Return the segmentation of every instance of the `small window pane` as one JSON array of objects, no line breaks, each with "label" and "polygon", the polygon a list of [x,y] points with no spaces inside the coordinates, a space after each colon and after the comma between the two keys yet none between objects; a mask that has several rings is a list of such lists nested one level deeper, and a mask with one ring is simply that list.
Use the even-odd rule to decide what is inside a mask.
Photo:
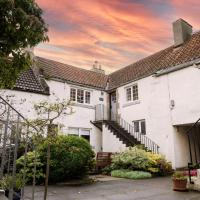
[{"label": "small window pane", "polygon": [[135,121],[134,124],[134,130],[135,132],[139,132],[139,121]]},{"label": "small window pane", "polygon": [[76,101],[76,89],[72,88],[71,87],[70,96],[70,100],[72,101]]},{"label": "small window pane", "polygon": [[72,135],[79,135],[79,129],[77,128],[69,128],[69,134]]},{"label": "small window pane", "polygon": [[131,101],[131,88],[127,88],[126,91],[126,97],[127,101]]},{"label": "small window pane", "polygon": [[81,137],[82,137],[88,141],[89,143],[90,141],[90,135],[81,135]]},{"label": "small window pane", "polygon": [[77,102],[80,103],[84,103],[84,90],[78,89],[77,92]]},{"label": "small window pane", "polygon": [[146,133],[146,126],[145,121],[141,121],[141,133],[145,135]]},{"label": "small window pane", "polygon": [[111,101],[114,103],[116,103],[116,93],[112,93],[111,96]]},{"label": "small window pane", "polygon": [[90,92],[86,91],[85,94],[85,103],[90,104],[90,100],[91,96]]},{"label": "small window pane", "polygon": [[80,135],[90,135],[90,130],[88,129],[80,129]]},{"label": "small window pane", "polygon": [[133,101],[138,100],[138,85],[134,85],[132,88],[133,92]]}]

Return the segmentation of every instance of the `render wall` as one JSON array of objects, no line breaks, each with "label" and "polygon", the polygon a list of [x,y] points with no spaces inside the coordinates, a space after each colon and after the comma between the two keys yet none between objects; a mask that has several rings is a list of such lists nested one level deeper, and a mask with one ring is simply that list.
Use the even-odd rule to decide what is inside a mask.
[{"label": "render wall", "polygon": [[[102,95],[102,91],[89,88],[86,88],[68,84],[66,83],[56,81],[48,80],[47,83],[50,88],[50,96],[43,95],[39,94],[25,92],[12,90],[1,90],[0,95],[5,98],[9,96],[8,98],[11,103],[22,115],[28,119],[35,119],[36,115],[34,112],[33,105],[38,103],[42,101],[55,102],[57,97],[61,100],[63,99],[68,100],[70,99],[70,87],[82,88],[91,91],[91,105],[75,104],[74,103],[73,108],[74,114],[67,116],[61,116],[57,121],[58,124],[62,124],[61,132],[64,134],[69,134],[69,127],[78,128],[83,128],[90,129],[90,141],[91,145],[96,152],[101,151],[102,147],[102,138],[101,131],[89,122],[95,120],[95,105],[100,104],[105,104],[107,100],[107,95],[104,91]],[[101,97],[105,98],[103,102],[98,99]]]},{"label": "render wall", "polygon": [[[151,76],[137,81],[118,88],[119,99],[118,100],[119,105],[118,112],[121,116],[123,118],[130,123],[133,121],[138,120],[145,119],[146,121],[147,136],[160,146],[160,152],[165,155],[168,160],[172,162],[174,168],[182,167],[187,165],[188,156],[182,157],[185,155],[187,146],[187,141],[183,132],[177,132],[176,126],[193,123],[200,117],[200,86],[199,82],[200,78],[200,70],[193,66],[187,68],[165,75],[158,77]],[[126,97],[125,88],[134,84],[134,83],[138,83],[139,100],[131,103],[126,103]],[[174,101],[174,106],[170,103]]]},{"label": "render wall", "polygon": [[107,127],[108,126],[103,125],[102,136],[103,152],[119,152],[124,151],[128,149],[125,144],[116,137]]}]

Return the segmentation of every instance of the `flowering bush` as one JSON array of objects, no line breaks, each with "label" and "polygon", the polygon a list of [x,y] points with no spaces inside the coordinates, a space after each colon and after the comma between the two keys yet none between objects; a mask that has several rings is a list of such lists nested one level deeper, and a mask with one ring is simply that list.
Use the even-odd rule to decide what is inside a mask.
[{"label": "flowering bush", "polygon": [[130,149],[115,155],[112,158],[112,168],[115,169],[121,169],[138,170],[150,172],[153,174],[158,175],[165,175],[169,174],[172,170],[171,163],[167,162],[165,158],[165,157],[160,154],[154,154],[150,152],[148,152],[143,149],[139,148],[136,146]]}]

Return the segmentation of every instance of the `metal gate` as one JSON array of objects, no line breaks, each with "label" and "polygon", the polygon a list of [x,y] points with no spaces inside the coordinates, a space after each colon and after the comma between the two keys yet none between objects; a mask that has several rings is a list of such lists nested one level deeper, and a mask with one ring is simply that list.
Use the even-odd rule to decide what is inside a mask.
[{"label": "metal gate", "polygon": [[[31,139],[34,134],[37,134],[37,130],[29,124],[29,123],[16,109],[0,96],[0,180],[2,180],[6,177],[10,177],[10,182],[8,192],[8,200],[18,199],[21,194],[21,200],[27,199],[35,200],[35,192],[36,158],[36,148]],[[18,193],[14,190],[14,186],[16,183],[17,176],[18,176],[16,164],[17,159],[22,155],[24,156],[24,161],[23,165],[24,168],[23,173],[20,174],[21,180],[23,184],[21,185],[25,185],[26,181],[26,172],[27,158],[26,160],[27,153],[30,149],[35,152],[35,155],[33,163],[33,182],[31,186],[31,194],[26,194],[23,186],[20,193]]]}]

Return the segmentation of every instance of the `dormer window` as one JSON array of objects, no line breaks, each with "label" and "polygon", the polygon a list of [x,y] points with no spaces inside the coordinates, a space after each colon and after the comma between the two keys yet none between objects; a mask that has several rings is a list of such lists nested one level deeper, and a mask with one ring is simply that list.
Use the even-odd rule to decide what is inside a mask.
[{"label": "dormer window", "polygon": [[131,86],[126,88],[126,100],[127,102],[134,101],[138,100],[138,86],[139,85],[135,84]]},{"label": "dormer window", "polygon": [[91,92],[86,90],[74,88],[71,88],[70,93],[70,100],[74,102],[76,102],[82,104],[90,104],[91,102]]}]

